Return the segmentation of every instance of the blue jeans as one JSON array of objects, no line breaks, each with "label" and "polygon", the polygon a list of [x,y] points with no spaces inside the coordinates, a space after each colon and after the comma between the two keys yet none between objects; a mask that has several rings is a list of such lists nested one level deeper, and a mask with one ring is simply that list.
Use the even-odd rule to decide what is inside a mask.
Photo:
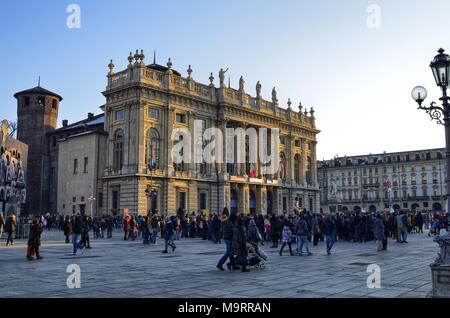
[{"label": "blue jeans", "polygon": [[326,245],[327,251],[331,251],[332,248],[334,244],[334,239],[335,235],[333,234],[329,235],[325,235],[326,241]]},{"label": "blue jeans", "polygon": [[232,263],[232,259],[231,261],[232,255],[231,251],[232,241],[230,240],[224,240],[226,248],[226,252],[225,253],[219,261],[217,265],[218,267],[222,267],[224,263],[225,263],[228,258],[230,258],[230,262]]},{"label": "blue jeans", "polygon": [[303,245],[305,245],[306,251],[307,253],[311,252],[309,250],[309,245],[308,236],[306,235],[299,235],[301,236],[297,236],[297,253],[303,253]]},{"label": "blue jeans", "polygon": [[79,234],[72,234],[73,249],[73,253],[76,254],[77,250],[77,248],[80,249],[84,248],[78,243],[80,242],[77,242]]},{"label": "blue jeans", "polygon": [[151,241],[151,243],[156,244],[156,241],[158,232],[158,228],[152,228]]}]

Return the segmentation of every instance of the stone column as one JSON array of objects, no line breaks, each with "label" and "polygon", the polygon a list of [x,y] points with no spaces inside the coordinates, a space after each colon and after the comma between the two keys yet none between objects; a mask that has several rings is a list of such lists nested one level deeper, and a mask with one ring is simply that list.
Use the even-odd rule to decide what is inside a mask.
[{"label": "stone column", "polygon": [[303,139],[301,141],[301,151],[300,170],[300,174],[301,176],[300,181],[302,186],[305,186],[306,184],[306,175],[307,159],[308,155],[307,150],[307,141]]},{"label": "stone column", "polygon": [[173,125],[175,120],[174,118],[175,114],[175,107],[169,105],[169,107],[166,114],[167,118],[166,119],[167,122],[165,138],[165,142],[161,143],[164,145],[165,144],[167,148],[167,152],[166,150],[165,155],[164,161],[165,163],[167,176],[171,177],[173,174],[174,169],[173,168],[172,152],[173,144],[171,137],[173,129]]},{"label": "stone column", "polygon": [[316,151],[317,141],[313,141],[311,144],[311,155],[310,153],[311,161],[311,168],[312,184],[315,188],[316,187],[318,186],[317,179],[318,181],[317,174],[317,168]]},{"label": "stone column", "polygon": [[265,186],[257,186],[256,191],[256,208],[257,214],[267,214],[267,190]]},{"label": "stone column", "polygon": [[287,148],[286,158],[289,158],[289,167],[287,170],[286,174],[286,178],[287,180],[291,180],[292,185],[295,181],[295,158],[294,160],[295,155],[294,146],[295,146],[295,142],[292,136],[290,136],[287,140]]},{"label": "stone column", "polygon": [[198,137],[194,135],[195,125],[195,114],[190,111],[187,113],[188,117],[188,128],[191,133],[192,138],[191,136],[190,148],[191,146],[190,153],[190,162],[188,163],[189,171],[189,176],[192,177],[196,177],[197,169],[196,165],[195,150],[196,145],[195,142],[195,137]]}]

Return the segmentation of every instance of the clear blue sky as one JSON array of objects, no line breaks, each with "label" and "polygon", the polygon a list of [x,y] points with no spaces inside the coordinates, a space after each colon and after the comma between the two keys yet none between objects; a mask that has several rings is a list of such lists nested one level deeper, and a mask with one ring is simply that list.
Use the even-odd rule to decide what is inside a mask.
[{"label": "clear blue sky", "polygon": [[[335,155],[354,155],[387,151],[413,150],[444,145],[443,128],[431,122],[424,112],[416,110],[409,91],[420,83],[428,88],[429,96],[437,101],[439,92],[433,81],[428,65],[439,47],[450,48],[450,0],[387,0],[383,1],[347,0],[229,0],[225,1],[187,0],[140,0],[136,1],[100,0],[48,0],[32,1],[2,1],[0,8],[1,69],[0,102],[0,118],[16,119],[15,92],[36,86],[38,75],[42,77],[42,86],[64,96],[58,123],[67,118],[71,122],[84,118],[88,112],[100,113],[98,107],[105,102],[101,93],[106,85],[107,65],[111,57],[119,70],[126,67],[129,50],[144,49],[150,63],[153,50],[157,49],[157,62],[164,65],[170,56],[175,68],[185,75],[188,64],[192,65],[194,79],[207,84],[210,71],[217,77],[218,69],[229,67],[232,86],[237,87],[238,78],[243,75],[246,81],[246,90],[254,95],[256,82],[261,80],[263,96],[270,100],[272,86],[276,86],[282,107],[286,107],[287,98],[291,98],[296,109],[299,101],[316,109],[317,125],[322,131],[318,138],[318,159],[329,158]],[[71,2],[81,6],[81,29],[70,29],[66,27],[67,7]],[[367,8],[373,2],[381,7],[381,29],[367,28]]]}]

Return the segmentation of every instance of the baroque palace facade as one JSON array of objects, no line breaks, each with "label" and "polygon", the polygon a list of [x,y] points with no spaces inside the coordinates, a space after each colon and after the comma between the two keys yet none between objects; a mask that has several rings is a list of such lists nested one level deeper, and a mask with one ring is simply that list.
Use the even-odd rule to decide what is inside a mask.
[{"label": "baroque palace facade", "polygon": [[[212,72],[209,85],[202,84],[194,80],[190,65],[185,78],[173,68],[170,59],[165,67],[154,62],[146,66],[144,52],[128,56],[129,64],[125,70],[115,72],[113,62],[109,63],[108,83],[104,93],[107,102],[101,108],[103,113],[96,116],[90,113],[87,119],[70,125],[65,120],[63,127],[56,129],[55,124],[43,131],[48,156],[46,182],[49,193],[47,211],[68,214],[74,212],[89,212],[89,204],[93,204],[94,213],[116,214],[131,213],[147,214],[151,210],[163,214],[175,214],[180,208],[187,212],[202,211],[213,213],[221,212],[225,206],[232,211],[244,213],[276,213],[291,212],[296,206],[315,211],[320,211],[320,197],[317,176],[316,149],[316,136],[319,132],[315,126],[314,109],[306,110],[300,103],[298,111],[293,110],[289,100],[287,110],[279,107],[274,87],[271,102],[261,98],[261,83],[256,84],[256,97],[245,92],[244,81],[241,76],[238,90],[224,84],[225,70],[219,71],[219,87],[215,86]],[[243,147],[246,159],[252,149],[258,149],[259,143],[245,136],[245,141],[227,133],[227,128],[256,128],[279,129],[280,140],[275,158],[279,161],[280,170],[264,175],[258,160],[255,164],[227,162],[227,146],[232,140],[237,141],[236,147]],[[174,132],[180,129],[203,132],[209,128],[220,128],[223,136],[221,159],[217,163],[197,162],[174,163],[171,153],[179,140],[173,141]],[[48,100],[56,96],[58,100],[47,109],[53,120],[61,99],[57,94],[49,92]],[[26,108],[22,105],[29,101],[28,90],[17,95],[21,114]],[[39,98],[46,92],[34,89],[31,98]],[[205,147],[190,139],[192,156],[196,147]]]},{"label": "baroque palace facade", "polygon": [[334,212],[338,211],[347,212],[364,211],[368,212],[383,211],[413,211],[417,209],[441,211],[446,205],[446,176],[445,149],[426,149],[428,150],[411,151],[365,155],[361,156],[341,157],[326,161],[319,162],[318,175],[321,192],[321,206],[325,212]]}]

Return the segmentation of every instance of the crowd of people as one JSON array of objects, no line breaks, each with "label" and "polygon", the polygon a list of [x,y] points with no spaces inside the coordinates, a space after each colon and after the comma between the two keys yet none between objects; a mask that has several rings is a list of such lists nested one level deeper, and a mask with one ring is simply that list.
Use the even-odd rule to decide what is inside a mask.
[{"label": "crowd of people", "polygon": [[[182,210],[170,217],[150,213],[144,216],[138,215],[127,215],[123,218],[107,215],[93,217],[77,213],[70,216],[52,215],[29,217],[21,221],[29,224],[27,259],[32,260],[34,255],[40,260],[39,247],[42,230],[61,230],[64,234],[66,244],[73,244],[73,255],[77,254],[78,250],[84,251],[91,248],[90,235],[91,230],[94,239],[112,238],[113,230],[122,231],[124,240],[142,240],[143,244],[157,245],[158,236],[165,241],[163,253],[168,253],[169,246],[174,253],[176,247],[175,240],[198,238],[219,244],[224,240],[226,251],[216,267],[221,270],[228,259],[227,267],[231,270],[240,268],[244,272],[248,271],[246,262],[248,242],[254,246],[271,244],[270,248],[279,248],[279,255],[283,256],[283,251],[287,247],[290,255],[311,256],[310,244],[316,246],[324,240],[327,255],[331,255],[331,251],[336,240],[359,243],[377,241],[377,251],[386,250],[389,237],[399,243],[408,243],[407,238],[410,233],[423,233],[424,228],[430,231],[428,235],[439,235],[443,229],[448,230],[449,215],[443,212],[434,212],[418,211],[414,213],[395,212],[369,213],[340,213],[334,214],[314,213],[304,210],[294,210],[293,214],[273,215],[252,215],[230,214],[226,208],[222,214],[205,215],[193,212],[189,214]],[[0,239],[4,230],[7,234],[6,246],[14,244],[14,234],[18,225],[15,214],[5,219],[0,212]]]}]

